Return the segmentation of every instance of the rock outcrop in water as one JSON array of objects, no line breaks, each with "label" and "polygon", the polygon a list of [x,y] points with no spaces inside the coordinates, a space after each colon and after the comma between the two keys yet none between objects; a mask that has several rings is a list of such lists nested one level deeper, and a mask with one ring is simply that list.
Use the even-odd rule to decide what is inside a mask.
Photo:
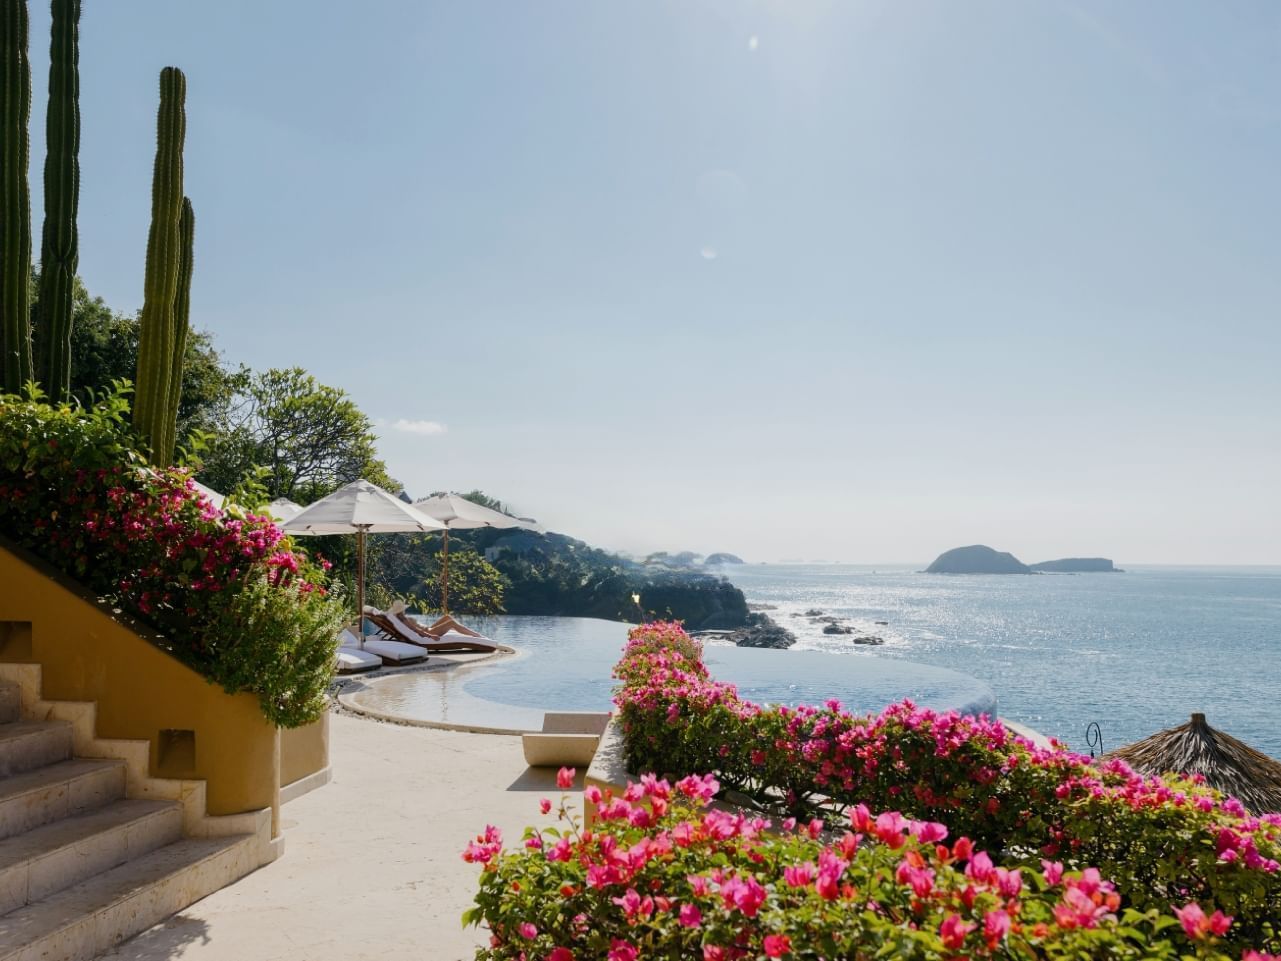
[{"label": "rock outcrop in water", "polygon": [[752,612],[747,615],[748,622],[746,626],[730,631],[714,631],[706,633],[714,636],[719,640],[728,641],[740,647],[776,649],[788,649],[796,643],[796,637],[792,632],[774,622],[768,615],[760,612]]},{"label": "rock outcrop in water", "polygon": [[1032,570],[1008,552],[999,552],[985,545],[973,545],[953,549],[943,553],[926,569],[925,573],[962,574],[1026,574]]},{"label": "rock outcrop in water", "polygon": [[1066,558],[1030,564],[1030,569],[1035,572],[1065,573],[1124,572],[1120,569],[1115,567],[1113,561],[1107,558]]}]

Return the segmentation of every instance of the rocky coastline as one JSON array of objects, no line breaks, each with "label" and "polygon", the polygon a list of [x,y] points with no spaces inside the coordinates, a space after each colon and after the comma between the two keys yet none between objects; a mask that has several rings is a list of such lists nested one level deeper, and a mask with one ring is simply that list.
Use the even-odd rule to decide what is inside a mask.
[{"label": "rocky coastline", "polygon": [[797,639],[793,633],[780,625],[763,611],[753,610],[747,614],[745,626],[725,630],[710,630],[694,632],[693,636],[708,639],[731,643],[739,647],[773,649],[786,649],[793,646]]},{"label": "rocky coastline", "polygon": [[[747,648],[788,649],[796,643],[797,637],[792,631],[775,621],[766,611],[778,610],[773,604],[750,604],[746,625],[730,629],[693,631],[694,636]],[[840,638],[855,646],[878,646],[886,643],[879,635],[868,633],[849,623],[849,618],[829,614],[817,607],[801,612],[794,612],[791,616],[795,618],[805,618],[813,625],[821,625],[823,635]],[[877,621],[880,626],[889,622]]]}]

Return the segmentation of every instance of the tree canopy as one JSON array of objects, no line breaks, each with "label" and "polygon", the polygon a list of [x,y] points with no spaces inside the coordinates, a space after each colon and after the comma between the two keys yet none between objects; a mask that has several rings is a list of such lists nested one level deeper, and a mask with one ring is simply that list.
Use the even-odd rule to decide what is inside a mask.
[{"label": "tree canopy", "polygon": [[387,474],[384,463],[377,457],[372,423],[344,390],[319,383],[311,374],[297,367],[250,373],[237,383],[237,390],[218,407],[202,455],[201,481],[219,490],[231,490],[256,477],[270,498],[283,497],[306,504],[360,477],[396,493],[401,486]]}]

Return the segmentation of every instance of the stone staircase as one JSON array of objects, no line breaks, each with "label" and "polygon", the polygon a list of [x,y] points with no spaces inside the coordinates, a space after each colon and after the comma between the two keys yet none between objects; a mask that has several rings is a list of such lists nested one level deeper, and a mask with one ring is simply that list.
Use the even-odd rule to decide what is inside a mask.
[{"label": "stone staircase", "polygon": [[203,782],[166,781],[146,775],[148,742],[103,742],[92,738],[93,705],[37,701],[28,676],[26,685],[0,678],[0,961],[80,961],[92,958],[271,860],[270,811],[222,819],[205,817]]}]

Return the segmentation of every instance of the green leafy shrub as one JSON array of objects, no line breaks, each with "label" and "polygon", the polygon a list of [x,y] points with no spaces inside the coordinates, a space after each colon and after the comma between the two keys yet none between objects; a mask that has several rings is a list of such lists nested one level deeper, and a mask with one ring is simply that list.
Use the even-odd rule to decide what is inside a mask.
[{"label": "green leafy shrub", "polygon": [[308,723],[321,715],[344,607],[324,586],[324,572],[290,542],[268,517],[219,510],[197,492],[185,470],[147,467],[127,422],[128,405],[119,392],[112,392],[93,407],[55,406],[0,395],[0,534],[79,581],[106,602],[156,629],[168,651],[231,693],[255,692],[268,719],[286,728]]}]

